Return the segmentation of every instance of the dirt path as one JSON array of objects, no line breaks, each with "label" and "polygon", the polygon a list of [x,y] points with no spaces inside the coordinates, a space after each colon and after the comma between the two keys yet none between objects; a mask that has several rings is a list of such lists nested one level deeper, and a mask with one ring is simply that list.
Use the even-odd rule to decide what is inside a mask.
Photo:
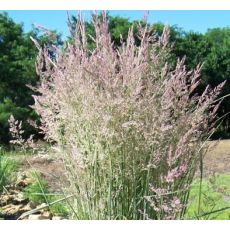
[{"label": "dirt path", "polygon": [[63,165],[61,161],[53,158],[51,158],[47,155],[32,155],[30,156],[24,156],[21,160],[20,158],[21,166],[21,171],[25,172],[31,170],[35,171],[34,170],[38,171],[41,175],[48,183],[50,190],[50,192],[61,192],[61,188],[63,185],[63,181],[62,181],[65,174],[64,166]]},{"label": "dirt path", "polygon": [[[43,177],[48,183],[52,191],[60,191],[61,185],[63,182],[63,176],[65,172],[63,166],[62,162],[59,160],[55,160],[47,155],[33,155],[31,156],[23,156],[25,157],[19,160],[22,162],[22,171],[26,171],[31,169],[35,169],[39,171]],[[230,174],[230,140],[223,140],[218,142],[210,142],[210,146],[215,146],[210,148],[204,158],[204,175],[206,176],[216,174]],[[59,180],[62,179],[62,181]]]},{"label": "dirt path", "polygon": [[214,143],[215,147],[211,147],[211,148],[207,153],[204,158],[204,171],[205,175],[208,175],[216,173],[217,174],[230,174],[230,140],[221,140],[223,141],[214,142],[210,142],[212,146]]}]

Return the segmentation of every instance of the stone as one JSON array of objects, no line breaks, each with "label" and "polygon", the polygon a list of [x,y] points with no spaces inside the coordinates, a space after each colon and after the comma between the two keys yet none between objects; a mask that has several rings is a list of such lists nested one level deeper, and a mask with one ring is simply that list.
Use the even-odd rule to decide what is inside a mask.
[{"label": "stone", "polygon": [[20,211],[20,209],[24,206],[22,204],[18,205],[8,204],[10,205],[3,206],[2,208],[2,212],[9,214],[14,214]]},{"label": "stone", "polygon": [[41,214],[45,217],[49,217],[47,218],[52,219],[53,216],[50,212],[46,211]]},{"label": "stone", "polygon": [[16,186],[22,188],[26,187],[28,184],[25,180],[20,180],[16,182]]},{"label": "stone", "polygon": [[38,205],[34,202],[32,201],[31,200],[28,204],[31,209],[35,209],[37,206]]},{"label": "stone", "polygon": [[17,198],[20,199],[24,199],[24,196],[22,192],[20,192],[17,194]]},{"label": "stone", "polygon": [[33,215],[29,215],[28,220],[48,220],[51,218],[40,214],[31,214]]},{"label": "stone", "polygon": [[23,213],[31,210],[31,208],[29,204],[25,204],[27,205],[23,206],[21,210],[23,211]]},{"label": "stone", "polygon": [[24,205],[28,203],[28,199],[15,197],[12,201],[11,203],[15,205],[21,204],[25,204]]},{"label": "stone", "polygon": [[13,195],[2,195],[0,201],[0,206],[3,206],[8,204],[13,201],[14,197]]},{"label": "stone", "polygon": [[16,205],[11,204],[7,205],[1,208],[1,214],[4,218],[5,219],[16,219],[24,212],[26,212],[23,209],[23,205]]},{"label": "stone", "polygon": [[26,173],[22,172],[20,173],[19,174],[17,177],[18,177],[18,180],[25,180],[27,177]]},{"label": "stone", "polygon": [[29,175],[24,174],[20,174],[17,178],[17,180],[15,184],[16,187],[20,189],[25,187],[33,182],[33,179],[28,176]]}]

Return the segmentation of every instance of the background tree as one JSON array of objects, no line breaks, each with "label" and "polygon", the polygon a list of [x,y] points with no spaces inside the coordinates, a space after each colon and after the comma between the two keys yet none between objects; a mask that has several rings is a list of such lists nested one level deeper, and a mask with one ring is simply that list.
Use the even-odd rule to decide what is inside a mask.
[{"label": "background tree", "polygon": [[28,84],[34,85],[37,80],[37,76],[35,73],[34,66],[35,56],[36,54],[32,42],[29,41],[29,37],[24,35],[23,32],[22,25],[14,23],[12,19],[11,20],[5,12],[4,14],[0,14],[0,142],[7,143],[10,137],[8,130],[8,119],[10,114],[14,114],[16,118],[24,121],[28,118],[35,118],[35,114],[32,109],[29,108],[29,105],[33,104],[33,100],[31,96],[31,90],[25,85]]},{"label": "background tree", "polygon": [[[30,38],[30,36],[34,37],[39,40],[41,44],[47,43],[50,38],[40,34],[38,29],[33,28],[33,30],[28,33],[23,33],[23,25],[15,23],[6,13],[0,14],[0,143],[8,143],[10,137],[8,129],[8,118],[12,113],[16,119],[23,121],[26,136],[36,131],[32,127],[27,124],[26,120],[29,119],[35,120],[39,118],[34,111],[29,106],[33,104],[32,91],[27,85],[35,86],[38,79],[35,69],[35,61],[37,53],[37,50]],[[58,42],[60,42],[60,35],[57,34]]]},{"label": "background tree", "polygon": [[[210,51],[205,60],[204,69],[204,76],[207,83],[214,87],[222,81],[226,79],[226,84],[224,90],[220,96],[224,96],[230,94],[230,28],[218,28],[209,30],[205,35],[206,43],[210,43]],[[221,128],[219,133],[216,134],[219,136],[229,138],[230,136],[230,115],[228,114],[230,111],[230,103],[229,96],[223,100],[220,108],[218,113],[219,117],[226,115],[223,121],[223,124]]]},{"label": "background tree", "polygon": [[[41,46],[45,44],[55,44],[59,46],[63,45],[60,34],[53,30],[52,36],[43,28],[38,29],[34,27],[29,33],[23,33],[23,25],[15,23],[6,13],[0,15],[0,143],[7,143],[9,139],[8,126],[7,120],[12,113],[16,119],[25,121],[29,118],[34,120],[39,118],[29,106],[33,104],[32,91],[25,85],[36,85],[38,78],[35,69],[35,59],[37,54],[37,50],[29,36],[36,38]],[[186,56],[186,65],[188,69],[195,68],[196,63],[204,63],[202,73],[202,83],[197,93],[201,92],[208,84],[214,87],[224,80],[228,80],[221,96],[229,94],[230,92],[229,78],[230,74],[230,28],[222,28],[210,29],[204,34],[191,31],[187,32],[175,25],[170,27],[170,42],[173,43],[170,62],[173,67],[175,64],[175,57],[182,57]],[[141,43],[138,36],[138,23],[146,23],[142,20],[131,21],[127,18],[116,16],[107,15],[109,22],[109,29],[114,46],[119,48],[121,41],[125,41],[128,35],[129,28],[133,25],[135,42],[137,44]],[[221,128],[213,137],[230,137],[230,117],[228,114],[224,119]],[[86,21],[86,33],[89,47],[94,48],[94,43],[91,38],[95,36],[94,26],[92,21]],[[221,117],[230,111],[230,103],[227,97],[220,107],[217,115]],[[160,21],[151,25],[152,31],[158,38],[162,34],[164,26]],[[75,26],[78,19],[73,16],[68,23],[73,34],[76,30]],[[34,131],[24,122],[27,136]],[[99,13],[98,17],[103,17]]]},{"label": "background tree", "polygon": [[[202,78],[202,84],[199,91],[201,92],[208,84],[213,88],[217,86],[221,82],[226,80],[226,84],[223,90],[221,95],[218,96],[221,97],[230,93],[230,57],[230,28],[216,28],[214,29],[210,29],[204,34],[197,33],[193,32],[187,32],[184,36],[180,38],[175,40],[175,46],[174,50],[175,56],[181,57],[186,56],[186,65],[190,68],[194,68],[196,63],[203,63]],[[227,114],[230,112],[230,105],[229,98],[225,98],[222,103],[218,111],[218,116],[221,118],[223,115],[224,117],[222,125],[218,131],[213,136],[213,138],[221,137],[224,138],[230,137],[230,116],[225,114]]]}]

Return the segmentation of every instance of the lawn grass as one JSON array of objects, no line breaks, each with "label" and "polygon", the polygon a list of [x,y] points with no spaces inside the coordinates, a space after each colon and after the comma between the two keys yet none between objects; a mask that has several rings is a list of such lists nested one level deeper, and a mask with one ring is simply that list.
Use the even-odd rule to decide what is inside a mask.
[{"label": "lawn grass", "polygon": [[217,220],[230,220],[230,209],[225,210],[209,214],[202,217],[197,216],[227,207],[230,207],[230,175],[220,174],[222,175],[212,176],[203,180],[202,183],[200,210],[199,206],[200,181],[196,180],[193,182],[190,194],[189,203],[186,216],[186,219],[190,219]]}]

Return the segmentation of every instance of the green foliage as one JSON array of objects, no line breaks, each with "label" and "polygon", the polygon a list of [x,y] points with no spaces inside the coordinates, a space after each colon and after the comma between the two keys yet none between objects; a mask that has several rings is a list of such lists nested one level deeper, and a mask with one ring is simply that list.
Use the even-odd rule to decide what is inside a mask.
[{"label": "green foliage", "polygon": [[[0,143],[8,143],[10,139],[10,135],[8,129],[8,118],[12,113],[17,120],[22,120],[24,125],[23,129],[25,130],[24,136],[27,137],[32,133],[36,133],[35,129],[30,126],[25,121],[29,119],[38,121],[38,116],[29,106],[33,104],[32,91],[27,85],[35,86],[38,79],[35,69],[35,61],[37,53],[37,50],[30,38],[31,36],[39,40],[40,45],[46,44],[51,41],[51,37],[46,35],[41,35],[39,29],[33,28],[33,30],[28,33],[23,33],[23,27],[21,24],[17,24],[5,13],[2,14],[0,14]],[[53,31],[53,43],[62,45],[61,35]],[[54,38],[58,42],[54,42]]]},{"label": "green foliage", "polygon": [[223,195],[230,196],[230,175],[218,175],[211,178],[210,183],[211,181],[214,190],[219,192],[223,194]]},{"label": "green foliage", "polygon": [[[30,40],[29,36],[23,33],[22,25],[14,23],[12,19],[11,20],[5,12],[4,14],[0,14],[0,143],[8,143],[10,137],[8,129],[8,119],[11,113],[18,119],[25,121],[27,118],[34,119],[38,117],[35,114],[28,106],[33,104],[32,91],[25,85],[34,85],[38,79],[34,69],[35,56],[37,52]],[[32,132],[32,129],[26,126],[26,135]]]},{"label": "green foliage", "polygon": [[[121,40],[124,41],[127,39],[129,28],[130,28],[132,24],[128,18],[125,18],[117,16],[116,17],[110,16],[107,12],[107,16],[109,20],[109,29],[111,36],[112,41],[114,42],[114,46],[118,47],[119,46],[121,45]],[[92,21],[88,21],[85,23],[85,27],[88,41],[88,47],[91,51],[92,50],[95,48],[95,44],[91,38],[91,37],[95,37],[95,33],[94,26]],[[72,30],[72,34],[75,33],[76,29],[76,24],[78,20],[78,18],[74,16],[72,16],[70,23]],[[101,20],[102,18],[102,14],[99,14],[98,16]],[[135,28],[135,32],[137,36],[137,31]],[[69,37],[69,41],[71,41],[71,39],[73,38]],[[121,38],[122,35],[122,40]]]},{"label": "green foliage", "polygon": [[6,157],[4,153],[4,149],[3,151],[1,148],[0,146],[0,192],[2,192],[5,186],[12,182],[13,179],[16,171],[18,167],[17,163],[14,161]]},{"label": "green foliage", "polygon": [[115,45],[118,46],[120,46],[121,45],[120,40],[121,39],[120,35],[122,35],[123,40],[126,40],[128,35],[129,28],[130,28],[132,24],[129,20],[129,19],[116,16],[116,17],[109,16],[109,27],[111,35],[112,40],[113,40]]},{"label": "green foliage", "polygon": [[46,198],[42,195],[48,193],[48,183],[44,180],[41,177],[38,173],[32,173],[31,175],[33,179],[33,183],[29,184],[23,191],[24,196],[30,200],[37,203],[46,203]]},{"label": "green foliage", "polygon": [[[205,35],[205,40],[211,44],[210,51],[205,60],[204,71],[206,78],[205,77],[206,84],[210,84],[212,86],[216,85],[223,80],[227,80],[226,87],[225,85],[224,90],[220,96],[224,96],[230,94],[230,58],[229,60],[230,54],[230,28],[229,27],[225,28],[218,28],[209,30]],[[218,115],[220,117],[225,115],[230,112],[230,101],[228,96],[223,101],[219,110]],[[230,133],[230,115],[228,114],[223,121],[223,127],[226,133]]]},{"label": "green foliage", "polygon": [[[58,196],[50,194],[47,181],[44,180],[38,172],[34,172],[31,174],[33,181],[33,182],[26,187],[23,191],[24,197],[29,199],[29,200],[34,202],[38,204],[46,203],[47,204],[51,203],[59,198]],[[54,214],[58,215],[67,216],[68,212],[67,211],[66,204],[63,202],[59,202],[49,206],[49,211]]]},{"label": "green foliage", "polygon": [[[202,181],[201,200],[200,208],[200,212],[198,212],[199,196],[199,180],[195,180],[192,185],[192,188],[190,192],[189,203],[187,211],[186,218],[198,218],[196,216],[217,210],[225,207],[230,206],[230,175],[220,175],[211,177]],[[228,220],[230,217],[230,209],[218,212],[211,213],[198,219],[209,219]]]},{"label": "green foliage", "polygon": [[36,52],[35,48],[33,48],[33,45],[28,36],[23,33],[22,25],[17,24],[12,21],[6,14],[0,14],[0,34],[1,38],[0,43],[0,79],[1,83],[0,92],[0,101],[2,102],[5,98],[9,98],[15,103],[20,106],[25,106],[33,103],[32,97],[30,97],[32,91],[25,84],[33,84],[37,81],[37,77],[35,73],[34,64]]},{"label": "green foliage", "polygon": [[[10,137],[8,131],[8,126],[7,121],[11,113],[15,118],[24,121],[25,136],[35,132],[25,121],[29,118],[38,121],[39,119],[29,106],[33,104],[32,91],[25,85],[35,85],[38,79],[34,64],[37,51],[29,36],[31,36],[37,39],[41,45],[52,43],[62,47],[61,35],[55,31],[50,35],[47,36],[46,30],[42,28],[40,30],[34,27],[29,33],[24,33],[22,24],[18,24],[8,17],[6,13],[0,14],[0,108],[0,143],[8,143]],[[186,32],[174,25],[170,27],[170,42],[174,44],[172,51],[172,57],[171,62],[175,66],[175,57],[180,57],[186,56],[186,66],[190,69],[194,68],[197,63],[204,63],[203,70],[202,84],[199,88],[198,93],[202,92],[205,87],[209,84],[214,87],[224,80],[228,80],[221,97],[230,93],[229,77],[230,75],[230,28],[222,28],[210,29],[207,33],[203,34],[192,32]],[[121,41],[125,41],[128,35],[129,28],[133,23],[135,41],[138,45],[140,42],[137,33],[137,25],[144,22],[140,20],[132,22],[127,18],[107,15],[109,19],[109,29],[114,46],[119,48]],[[214,138],[223,137],[229,137],[230,129],[230,115],[226,115],[221,130],[215,133]],[[95,48],[95,44],[90,38],[90,36],[94,37],[95,33],[93,23],[91,22],[86,22],[86,32],[89,43],[88,45],[91,50]],[[227,97],[223,102],[218,112],[219,118],[229,112],[230,103]],[[160,36],[163,30],[164,24],[159,22],[150,26],[153,32]],[[74,32],[77,20],[77,17],[71,17],[71,26]],[[46,35],[41,34],[41,30],[46,33]],[[97,16],[102,18],[102,15]]]},{"label": "green foliage", "polygon": [[[194,68],[197,63],[203,63],[202,78],[202,84],[198,91],[199,95],[207,85],[209,85],[214,88],[221,82],[227,80],[226,84],[222,92],[219,96],[220,97],[230,94],[230,58],[229,60],[230,52],[230,28],[228,27],[226,28],[217,28],[208,30],[205,34],[201,34],[193,32],[186,33],[183,37],[175,40],[175,46],[173,50],[175,56],[181,57],[186,56],[186,65],[190,68]],[[230,115],[228,114],[230,111],[230,101],[228,96],[222,102],[218,111],[218,117],[225,116],[222,125],[218,131],[213,135],[213,138],[225,137],[229,137],[230,129]]]},{"label": "green foliage", "polygon": [[26,123],[26,119],[30,117],[31,118],[35,119],[36,118],[36,114],[30,109],[26,107],[22,107],[18,106],[14,103],[13,103],[11,99],[3,99],[5,100],[1,103],[0,104],[0,128],[1,126],[0,133],[0,143],[7,143],[11,138],[11,137],[8,130],[9,129],[8,120],[11,114],[15,114],[14,115],[18,121],[19,120],[23,121],[24,126],[23,129],[26,130],[26,135],[34,131],[31,126],[30,126]]},{"label": "green foliage", "polygon": [[[138,25],[140,24],[144,24],[146,23],[142,20],[138,20],[132,21],[128,18],[117,16],[112,16],[107,13],[107,17],[109,21],[108,25],[111,38],[115,47],[119,47],[121,46],[121,42],[125,42],[128,36],[129,29],[133,26],[134,36],[136,45],[137,44],[141,43],[140,42],[138,34]],[[89,47],[91,50],[96,47],[95,46],[94,41],[90,38],[95,36],[95,32],[93,23],[92,21],[88,21],[86,22],[85,23],[85,27],[89,45]],[[180,28],[174,25],[175,26],[170,26],[170,41],[173,42],[175,41],[184,35],[184,31]],[[152,32],[159,37],[162,35],[163,31],[165,25],[163,23],[159,22],[152,25],[151,24],[152,30]],[[76,28],[76,24],[78,20],[76,16],[72,16],[70,23],[71,25],[72,31],[75,32]],[[102,19],[102,14],[98,14],[98,18]],[[69,37],[69,40],[71,40],[71,37]]]}]

